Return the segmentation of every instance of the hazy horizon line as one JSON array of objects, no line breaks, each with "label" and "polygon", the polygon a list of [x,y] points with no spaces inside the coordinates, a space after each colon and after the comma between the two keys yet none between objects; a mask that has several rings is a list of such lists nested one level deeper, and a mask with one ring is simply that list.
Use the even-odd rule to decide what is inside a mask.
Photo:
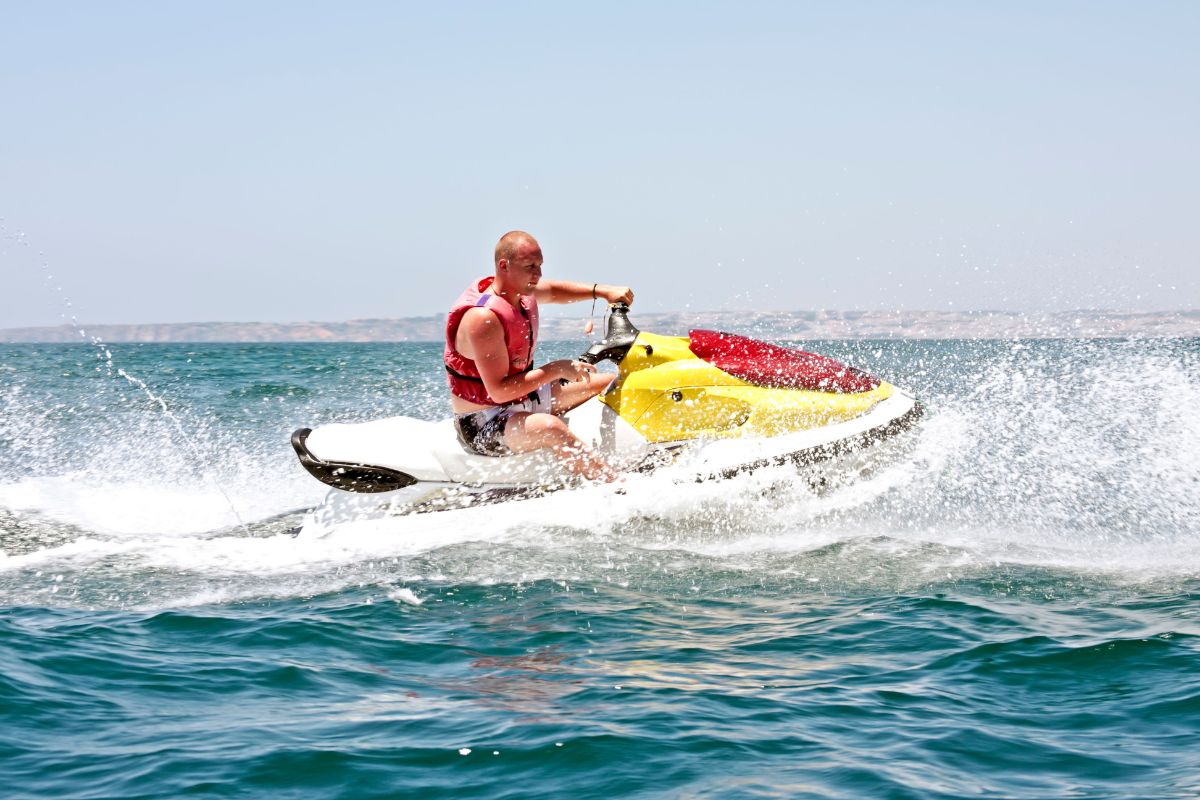
[{"label": "hazy horizon line", "polygon": [[[1130,315],[1161,316],[1166,315],[1193,316],[1200,315],[1200,307],[1181,309],[1136,309],[1113,307],[1078,307],[1058,310],[1019,310],[996,308],[947,309],[924,308],[887,310],[856,308],[835,309],[829,308],[787,309],[726,309],[712,308],[699,310],[685,309],[648,311],[640,312],[635,309],[630,314],[643,317],[685,315],[705,316],[739,314],[749,314],[765,316],[827,314],[846,315],[953,314],[966,315],[1047,316],[1079,314]],[[178,321],[112,322],[88,322],[68,321],[35,325],[0,326],[0,331],[56,330],[62,328],[79,328],[196,325],[297,325],[381,322],[422,321],[445,317],[445,311],[433,314],[380,317],[354,317],[338,319],[290,319],[284,320],[262,319],[197,319]],[[566,318],[574,319],[580,316],[542,312],[542,322],[551,322]]]}]

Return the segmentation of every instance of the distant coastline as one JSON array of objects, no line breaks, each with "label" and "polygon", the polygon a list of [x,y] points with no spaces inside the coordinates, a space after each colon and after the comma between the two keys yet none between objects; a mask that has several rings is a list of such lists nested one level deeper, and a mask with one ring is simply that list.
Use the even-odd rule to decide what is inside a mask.
[{"label": "distant coastline", "polygon": [[[902,338],[920,339],[1200,337],[1200,310],[1164,312],[1081,311],[1026,313],[1006,311],[808,311],[774,312],[734,311],[639,313],[633,318],[638,327],[660,333],[683,335],[692,327],[734,331],[777,340],[812,340]],[[0,343],[51,343],[80,342],[94,338],[113,343],[148,342],[242,343],[293,342],[432,342],[441,340],[444,315],[418,317],[350,320],[341,322],[243,323],[235,322],[81,325],[78,330],[70,325],[0,329]],[[582,324],[578,318],[543,318],[541,332],[544,341],[582,339]]]}]

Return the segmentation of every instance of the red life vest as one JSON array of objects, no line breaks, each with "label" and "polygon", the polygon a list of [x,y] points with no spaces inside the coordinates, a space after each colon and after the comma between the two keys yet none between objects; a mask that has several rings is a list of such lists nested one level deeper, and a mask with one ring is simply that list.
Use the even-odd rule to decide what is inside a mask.
[{"label": "red life vest", "polygon": [[521,296],[519,306],[515,308],[503,298],[487,291],[495,280],[493,275],[478,280],[465,290],[455,303],[447,318],[444,360],[450,392],[456,397],[481,405],[500,405],[489,396],[474,362],[457,351],[455,341],[462,316],[473,307],[485,307],[495,313],[502,323],[509,357],[507,377],[523,373],[532,368],[533,354],[538,332],[538,304],[533,295]]}]

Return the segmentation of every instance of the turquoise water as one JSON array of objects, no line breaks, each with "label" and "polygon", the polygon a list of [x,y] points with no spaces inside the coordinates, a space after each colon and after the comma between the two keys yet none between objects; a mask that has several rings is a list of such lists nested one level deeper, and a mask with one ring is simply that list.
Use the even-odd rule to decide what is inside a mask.
[{"label": "turquoise water", "polygon": [[[869,342],[809,344],[915,390],[931,413],[900,460],[852,484],[819,491],[783,467],[716,484],[679,485],[650,476],[632,480],[625,495],[589,489],[529,501],[339,528],[321,539],[291,535],[326,492],[296,465],[286,439],[295,427],[403,413],[433,419],[447,412],[435,345],[0,345],[0,761],[5,797],[156,798],[610,797],[1167,798],[1200,796],[1200,340],[1177,341]],[[552,343],[547,358],[583,348]]]}]

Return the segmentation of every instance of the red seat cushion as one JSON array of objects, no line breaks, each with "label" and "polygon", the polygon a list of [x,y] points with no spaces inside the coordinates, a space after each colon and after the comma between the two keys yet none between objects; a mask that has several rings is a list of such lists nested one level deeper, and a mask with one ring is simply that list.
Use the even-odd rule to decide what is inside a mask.
[{"label": "red seat cushion", "polygon": [[689,335],[691,352],[721,370],[740,379],[759,386],[804,389],[837,393],[857,393],[869,391],[879,386],[879,380],[864,372],[824,356],[774,345],[737,335],[707,330],[692,330]]}]

